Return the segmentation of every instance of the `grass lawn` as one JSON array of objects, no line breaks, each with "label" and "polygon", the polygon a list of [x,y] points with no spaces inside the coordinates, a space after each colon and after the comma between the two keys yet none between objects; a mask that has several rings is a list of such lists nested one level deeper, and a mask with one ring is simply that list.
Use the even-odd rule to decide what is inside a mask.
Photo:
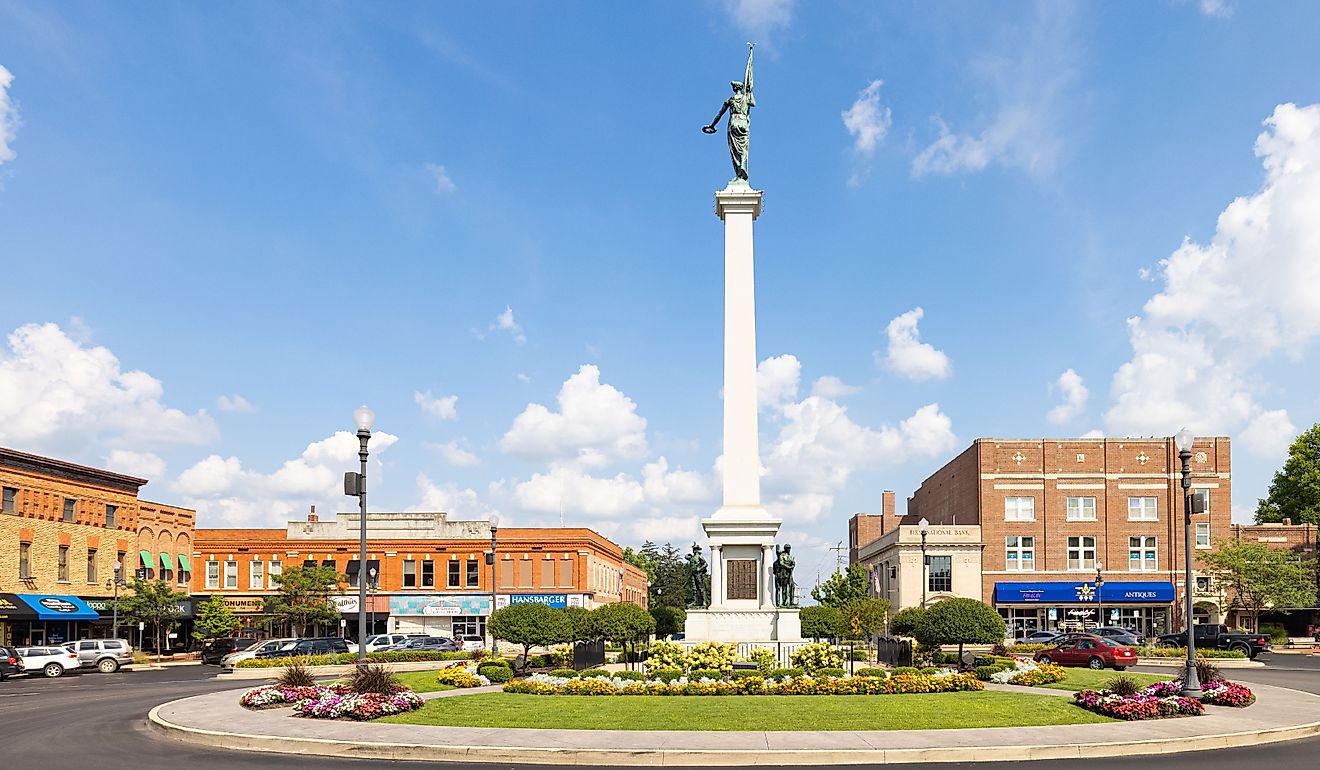
[{"label": "grass lawn", "polygon": [[930,694],[859,696],[548,696],[490,693],[432,700],[418,711],[377,720],[385,723],[486,727],[507,727],[559,729],[769,731],[798,730],[886,730],[1078,724],[1115,721],[1074,706],[1068,698],[997,692],[965,692]]},{"label": "grass lawn", "polygon": [[1154,683],[1174,679],[1173,672],[1169,674],[1153,674],[1135,673],[1130,671],[1120,672],[1109,670],[1096,671],[1086,668],[1067,667],[1068,678],[1061,682],[1044,685],[1040,687],[1073,691],[1080,691],[1086,689],[1102,689],[1111,679],[1121,675],[1130,677],[1143,686]]},{"label": "grass lawn", "polygon": [[436,680],[436,671],[426,671],[400,672],[395,674],[402,684],[411,688],[416,692],[434,692],[455,689],[452,685],[442,684]]}]

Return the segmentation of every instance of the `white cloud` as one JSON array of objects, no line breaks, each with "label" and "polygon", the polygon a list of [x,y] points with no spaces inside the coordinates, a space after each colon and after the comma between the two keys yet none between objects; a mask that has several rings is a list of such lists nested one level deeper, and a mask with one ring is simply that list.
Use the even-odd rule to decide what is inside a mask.
[{"label": "white cloud", "polygon": [[532,381],[530,377],[526,374],[520,372],[515,374],[515,378],[520,382],[524,384],[530,384]]},{"label": "white cloud", "polygon": [[86,447],[126,445],[137,446],[178,443],[203,444],[218,437],[218,428],[204,409],[191,415],[162,403],[164,388],[160,381],[140,370],[123,371],[116,356],[107,347],[87,347],[70,338],[57,324],[48,323],[23,325],[8,336],[9,352],[0,351],[0,443],[61,456],[80,456]]},{"label": "white cloud", "polygon": [[913,159],[912,171],[915,176],[981,171],[992,163],[1037,174],[1049,173],[1055,166],[1062,150],[1062,135],[1068,111],[1066,97],[1076,76],[1076,58],[1083,47],[1076,39],[1073,20],[1076,11],[1065,3],[1037,3],[1035,17],[1022,33],[1010,36],[999,51],[976,58],[976,76],[984,83],[978,90],[992,95],[989,123],[978,131],[955,132],[941,116],[931,117],[939,136]]},{"label": "white cloud", "polygon": [[[327,512],[336,510],[343,497],[342,477],[344,472],[358,468],[359,439],[351,432],[339,431],[325,439],[309,444],[299,457],[285,462],[273,472],[267,473],[245,468],[237,457],[208,456],[182,472],[172,485],[173,490],[184,498],[185,504],[197,510],[199,520],[205,520],[210,526],[280,526],[292,516],[307,510],[308,505],[315,504]],[[396,435],[378,431],[372,434],[369,446],[373,458],[377,458],[399,439]],[[380,466],[378,460],[376,470],[368,472],[373,484],[379,484]]]},{"label": "white cloud", "polygon": [[562,511],[569,515],[606,518],[620,516],[638,509],[644,502],[645,494],[641,484],[623,473],[610,477],[595,477],[576,467],[565,465],[554,465],[546,473],[536,473],[528,480],[514,485],[514,498],[520,507],[531,512],[557,514]]},{"label": "white cloud", "polygon": [[757,396],[759,408],[763,410],[772,410],[780,408],[786,403],[796,399],[799,384],[801,365],[797,358],[790,354],[765,359],[757,366]]},{"label": "white cloud", "polygon": [[1320,105],[1281,104],[1274,110],[1254,145],[1265,171],[1265,182],[1256,193],[1233,200],[1219,215],[1216,230],[1207,244],[1187,240],[1160,264],[1157,277],[1164,285],[1144,306],[1142,315],[1127,320],[1133,356],[1114,373],[1111,406],[1105,419],[1111,431],[1129,435],[1167,435],[1185,425],[1200,434],[1242,432],[1246,449],[1276,456],[1292,431],[1286,411],[1266,408],[1259,401],[1257,367],[1282,353],[1295,359],[1320,333],[1320,221],[1314,214],[1320,210]]},{"label": "white cloud", "polygon": [[1092,429],[1081,435],[1080,438],[1087,439],[1100,439],[1105,438],[1105,433],[1099,429]]},{"label": "white cloud", "polygon": [[506,309],[498,315],[496,321],[488,328],[492,331],[507,331],[511,336],[517,345],[522,345],[526,343],[526,338],[523,328],[515,321],[513,312],[510,306],[506,306]]},{"label": "white cloud", "polygon": [[1050,410],[1047,417],[1050,422],[1059,425],[1067,423],[1079,416],[1084,409],[1089,396],[1089,391],[1085,386],[1082,377],[1070,368],[1063,372],[1050,389],[1057,388],[1063,397],[1063,401]]},{"label": "white cloud", "polygon": [[636,413],[636,404],[619,390],[610,385],[601,383],[599,367],[587,363],[564,382],[557,396],[559,411],[555,412],[540,404],[532,403],[517,417],[500,442],[501,449],[516,456],[531,459],[562,460],[576,457],[583,465],[599,465],[620,459],[639,459],[647,453],[646,420]]},{"label": "white cloud", "polygon": [[846,384],[836,376],[826,375],[817,379],[812,386],[812,394],[825,398],[835,399],[859,393],[862,388]]},{"label": "white cloud", "polygon": [[458,467],[472,467],[480,464],[480,460],[476,454],[462,447],[455,440],[446,443],[430,445],[440,452],[443,459],[450,465]]},{"label": "white cloud", "polygon": [[441,420],[450,420],[457,419],[456,403],[458,396],[454,395],[438,397],[433,397],[432,392],[429,390],[424,393],[420,391],[414,391],[414,400],[424,413]]},{"label": "white cloud", "polygon": [[481,519],[499,511],[482,500],[479,494],[471,488],[460,488],[452,482],[441,484],[435,482],[424,473],[418,473],[416,481],[420,497],[420,504],[405,509],[409,511],[444,512],[449,513],[451,519]]},{"label": "white cloud", "polygon": [[908,379],[914,380],[943,379],[949,377],[952,371],[951,362],[946,354],[927,343],[921,342],[918,323],[924,315],[924,308],[918,307],[892,319],[887,327],[888,349],[883,357],[878,350],[874,355],[877,363]]},{"label": "white cloud", "polygon": [[17,156],[11,145],[16,138],[19,121],[19,115],[17,107],[10,98],[8,90],[13,81],[13,73],[0,64],[0,164],[12,160]]},{"label": "white cloud", "polygon": [[1218,18],[1230,18],[1233,14],[1234,8],[1225,0],[1198,0],[1198,7],[1201,13],[1206,16]]},{"label": "white cloud", "polygon": [[738,27],[753,38],[752,42],[764,42],[769,40],[771,33],[781,28],[786,28],[792,22],[793,10],[796,0],[725,0],[725,7],[728,14]]},{"label": "white cloud", "polygon": [[445,166],[432,163],[427,163],[425,167],[428,173],[434,181],[437,192],[443,194],[449,194],[456,191],[456,186],[446,170]]},{"label": "white cloud", "polygon": [[869,174],[869,161],[878,145],[884,140],[892,124],[892,114],[890,108],[880,104],[880,88],[884,82],[880,80],[873,80],[860,92],[858,97],[848,109],[841,113],[842,120],[846,129],[854,138],[854,151],[858,158],[859,164],[851,176],[850,184],[857,185]]},{"label": "white cloud", "polygon": [[138,452],[122,449],[115,449],[110,452],[105,461],[105,467],[110,470],[151,480],[162,478],[166,471],[166,462],[158,455],[148,452]]},{"label": "white cloud", "polygon": [[654,462],[646,464],[642,469],[643,487],[647,500],[650,504],[663,508],[675,505],[704,504],[714,504],[719,498],[719,483],[714,477],[693,471],[686,471],[680,468],[670,472],[668,460],[662,456]]},{"label": "white cloud", "polygon": [[221,395],[217,397],[216,402],[218,408],[222,411],[230,412],[251,413],[256,411],[255,407],[245,398],[241,395],[236,393],[232,396]]}]

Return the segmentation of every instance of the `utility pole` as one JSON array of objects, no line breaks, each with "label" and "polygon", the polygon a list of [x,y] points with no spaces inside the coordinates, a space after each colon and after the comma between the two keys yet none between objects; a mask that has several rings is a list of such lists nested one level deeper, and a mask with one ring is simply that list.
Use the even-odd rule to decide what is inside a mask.
[{"label": "utility pole", "polygon": [[836,552],[836,574],[839,574],[842,570],[844,562],[844,553],[847,549],[843,545],[843,541],[838,541],[837,545],[828,549]]}]

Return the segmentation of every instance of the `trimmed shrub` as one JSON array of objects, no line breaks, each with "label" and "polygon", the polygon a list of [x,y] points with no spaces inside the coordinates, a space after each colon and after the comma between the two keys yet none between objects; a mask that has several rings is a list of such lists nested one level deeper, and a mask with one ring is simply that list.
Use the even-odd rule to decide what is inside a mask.
[{"label": "trimmed shrub", "polygon": [[753,678],[763,678],[766,676],[759,670],[733,670],[729,675],[730,680],[735,681],[740,681]]},{"label": "trimmed shrub", "polygon": [[549,672],[550,677],[551,676],[563,678],[578,678],[578,671],[571,669],[557,669]]},{"label": "trimmed shrub", "polygon": [[866,650],[854,649],[850,653],[850,660],[856,662],[867,661],[867,654]]},{"label": "trimmed shrub", "polygon": [[974,670],[976,677],[980,680],[988,682],[993,674],[1001,670],[997,667],[993,666],[977,666]]},{"label": "trimmed shrub", "polygon": [[656,669],[649,672],[649,678],[666,683],[674,681],[682,677],[684,673],[682,670],[675,668],[669,668],[665,669]]},{"label": "trimmed shrub", "polygon": [[578,678],[591,678],[595,677],[604,678],[610,678],[612,673],[604,669],[590,669],[582,671],[578,674]]},{"label": "trimmed shrub", "polygon": [[682,647],[676,643],[667,641],[656,641],[650,647],[647,665],[648,670],[664,670],[673,669],[681,671],[686,670],[690,664],[689,657]]},{"label": "trimmed shrub", "polygon": [[731,643],[712,642],[697,644],[689,653],[690,666],[694,669],[707,669],[719,671],[727,671],[732,669],[732,665],[736,658],[736,645]]},{"label": "trimmed shrub", "polygon": [[513,672],[511,668],[501,665],[484,665],[478,668],[477,674],[485,677],[494,684],[498,684],[506,682],[513,678]]},{"label": "trimmed shrub", "polygon": [[794,678],[806,675],[805,670],[799,667],[793,667],[791,668],[779,668],[775,669],[771,672],[771,676],[777,679]]},{"label": "trimmed shrub", "polygon": [[854,676],[865,677],[888,678],[888,673],[882,668],[864,667],[856,670]]},{"label": "trimmed shrub", "polygon": [[775,651],[768,648],[755,648],[748,653],[744,660],[750,662],[754,662],[757,666],[758,671],[762,676],[766,676],[776,668],[777,664],[777,657]]},{"label": "trimmed shrub", "polygon": [[845,669],[838,667],[826,667],[818,669],[814,673],[814,675],[820,677],[833,677],[840,678],[846,675]]},{"label": "trimmed shrub", "polygon": [[1289,637],[1287,630],[1283,627],[1278,625],[1261,625],[1259,628],[1259,633],[1266,634],[1270,637],[1272,645],[1281,646],[1287,644]]},{"label": "trimmed shrub", "polygon": [[791,655],[791,661],[795,667],[800,667],[811,673],[823,668],[840,668],[844,662],[842,654],[830,644],[821,642],[807,644],[801,647]]},{"label": "trimmed shrub", "polygon": [[716,669],[703,669],[693,668],[687,677],[691,680],[698,680],[703,679],[720,680],[724,678],[724,672]]},{"label": "trimmed shrub", "polygon": [[613,678],[615,678],[627,681],[645,681],[646,677],[641,671],[630,671],[626,670],[613,673]]},{"label": "trimmed shrub", "polygon": [[897,667],[891,670],[890,675],[892,676],[896,676],[904,674],[919,674],[920,672],[918,668],[907,666],[905,667]]},{"label": "trimmed shrub", "polygon": [[[311,666],[332,665],[349,665],[357,663],[358,657],[356,653],[343,653],[339,654],[262,659],[248,659],[235,664],[239,668],[281,668],[293,665]],[[471,660],[475,653],[467,652],[402,651],[386,651],[384,652],[368,652],[367,657],[369,663],[450,661],[461,660]]]},{"label": "trimmed shrub", "polygon": [[282,686],[289,688],[306,687],[310,687],[316,684],[313,674],[307,667],[295,663],[289,666],[282,671],[277,681]]},{"label": "trimmed shrub", "polygon": [[[1138,657],[1174,658],[1187,658],[1187,649],[1183,647],[1166,648],[1162,647],[1137,647]],[[1232,650],[1208,649],[1197,648],[1197,656],[1208,658],[1219,658],[1244,659],[1248,657],[1245,653]]]}]

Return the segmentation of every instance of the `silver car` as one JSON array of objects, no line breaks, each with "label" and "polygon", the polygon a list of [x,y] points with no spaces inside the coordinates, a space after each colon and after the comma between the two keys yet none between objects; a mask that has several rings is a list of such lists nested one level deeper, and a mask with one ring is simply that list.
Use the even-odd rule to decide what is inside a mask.
[{"label": "silver car", "polygon": [[272,639],[259,641],[240,651],[231,653],[222,658],[220,665],[222,671],[232,671],[238,662],[254,658],[261,652],[284,649],[291,646],[298,641],[298,637]]},{"label": "silver car", "polygon": [[76,653],[82,668],[94,668],[103,673],[115,673],[121,666],[133,663],[133,647],[124,639],[102,639],[100,640],[84,640],[63,644],[64,648]]}]

